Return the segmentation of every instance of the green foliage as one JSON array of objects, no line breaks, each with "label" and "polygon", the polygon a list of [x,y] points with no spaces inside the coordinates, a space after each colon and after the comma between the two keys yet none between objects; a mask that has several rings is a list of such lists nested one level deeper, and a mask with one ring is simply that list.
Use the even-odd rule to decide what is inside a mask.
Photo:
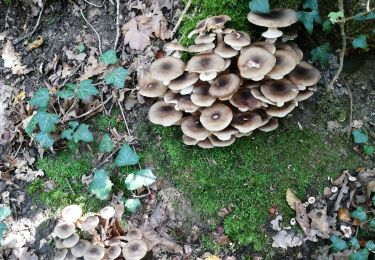
[{"label": "green foliage", "polygon": [[319,62],[323,65],[321,66],[327,67],[329,63],[329,61],[328,54],[331,49],[331,47],[329,43],[325,43],[315,48],[310,52],[312,56],[312,61],[314,62],[318,61]]},{"label": "green foliage", "polygon": [[[373,229],[375,229],[375,218],[369,221],[369,226]],[[375,195],[373,198],[373,204],[375,207]]]},{"label": "green foliage", "polygon": [[314,0],[304,0],[303,8],[306,10],[302,11],[297,12],[299,21],[301,21],[308,32],[310,35],[313,31],[314,25],[314,23],[320,24],[321,23],[321,19],[319,13],[318,6],[318,2]]},{"label": "green foliage", "polygon": [[369,250],[373,252],[375,251],[375,245],[374,241],[370,240],[366,242],[365,247]]},{"label": "green foliage", "polygon": [[11,212],[10,207],[0,207],[0,221],[2,221],[9,216],[10,216]]},{"label": "green foliage", "polygon": [[41,132],[36,134],[35,139],[43,148],[47,148],[52,147],[54,143],[54,139],[53,138],[50,134]]},{"label": "green foliage", "polygon": [[146,187],[152,184],[156,181],[157,177],[154,175],[150,169],[143,169],[141,170],[140,170],[135,173],[130,174],[126,177],[125,182],[126,188],[129,190],[136,190],[142,188],[142,187]]},{"label": "green foliage", "polygon": [[39,128],[42,133],[48,133],[52,132],[56,130],[56,124],[59,123],[59,118],[57,114],[53,114],[46,112],[38,112],[35,116],[35,118],[38,124]]},{"label": "green foliage", "polygon": [[331,32],[333,27],[333,25],[330,20],[325,20],[322,25],[324,33],[325,32]]},{"label": "green foliage", "polygon": [[68,128],[64,130],[61,134],[61,138],[63,139],[72,140],[73,138],[73,136],[74,130],[70,128]]},{"label": "green foliage", "polygon": [[303,7],[305,9],[318,10],[318,0],[304,0]]},{"label": "green foliage", "polygon": [[374,146],[370,145],[364,145],[363,150],[364,154],[370,156],[374,154]]},{"label": "green foliage", "polygon": [[354,136],[354,141],[356,144],[360,144],[367,143],[368,141],[368,136],[366,132],[362,130],[358,129],[356,129],[352,132],[353,138]]},{"label": "green foliage", "polygon": [[125,80],[129,72],[122,67],[117,67],[119,68],[116,68],[112,71],[106,74],[104,79],[106,84],[110,84],[114,86],[115,88],[120,89],[124,88],[125,84]]},{"label": "green foliage", "polygon": [[251,0],[249,3],[249,9],[253,12],[268,13],[270,12],[270,8],[268,0]]},{"label": "green foliage", "polygon": [[77,47],[78,52],[81,53],[85,51],[86,47],[84,44],[85,43],[80,43]]},{"label": "green foliage", "polygon": [[29,104],[35,106],[39,109],[45,110],[47,108],[49,100],[49,92],[47,88],[43,87],[40,87],[35,93],[31,99],[30,98]]},{"label": "green foliage", "polygon": [[352,41],[353,48],[357,49],[358,48],[363,49],[367,49],[368,45],[367,47],[366,35],[362,34],[363,35],[360,35],[354,38]]},{"label": "green foliage", "polygon": [[352,237],[349,242],[351,246],[352,247],[356,249],[359,249],[360,247],[360,245],[358,239],[356,237]]},{"label": "green foliage", "polygon": [[372,202],[375,207],[375,194],[372,198]]},{"label": "green foliage", "polygon": [[126,208],[130,213],[134,213],[136,212],[138,208],[141,204],[140,200],[137,198],[133,198],[135,199],[128,199],[126,200],[124,205]]},{"label": "green foliage", "polygon": [[368,15],[362,14],[358,14],[353,17],[354,20],[360,22],[366,21],[367,20],[371,20],[375,18],[375,11],[373,11],[367,14]]},{"label": "green foliage", "polygon": [[332,244],[331,243],[331,247],[333,251],[333,252],[337,252],[344,251],[346,248],[347,250],[347,243],[342,239],[335,235],[332,235],[330,239]]},{"label": "green foliage", "polygon": [[31,118],[31,119],[27,125],[25,129],[25,133],[26,132],[28,136],[31,136],[36,127],[38,123],[38,122],[35,115],[34,114]]},{"label": "green foliage", "polygon": [[365,211],[362,207],[357,207],[355,211],[351,212],[350,216],[353,218],[355,218],[362,222],[366,221],[367,219],[367,215]]},{"label": "green foliage", "polygon": [[0,223],[0,247],[2,244],[3,240],[3,236],[6,230],[7,230],[7,226],[3,223]]},{"label": "green foliage", "polygon": [[353,253],[349,256],[349,260],[367,260],[369,256],[369,250],[365,248],[363,249],[362,249],[358,251]]},{"label": "green foliage", "polygon": [[88,188],[88,191],[94,194],[98,199],[102,200],[106,200],[108,197],[113,185],[108,176],[108,174],[104,169],[100,169],[95,171],[94,176]]},{"label": "green foliage", "polygon": [[83,100],[87,100],[88,99],[92,96],[99,94],[99,92],[97,88],[91,83],[94,81],[88,79],[80,81],[76,95],[77,95],[77,97]]},{"label": "green foliage", "polygon": [[114,49],[110,49],[100,55],[99,58],[99,60],[102,64],[107,65],[115,64],[118,60],[117,58],[116,51]]},{"label": "green foliage", "polygon": [[105,133],[107,134],[104,134],[99,144],[99,150],[101,153],[105,153],[108,152],[108,153],[112,151],[114,147],[114,145],[111,138],[109,134]]},{"label": "green foliage", "polygon": [[71,99],[75,97],[75,92],[77,89],[77,84],[71,83],[69,83],[65,85],[63,89],[58,91],[57,94],[57,96],[66,100],[67,100]]},{"label": "green foliage", "polygon": [[339,21],[339,18],[343,18],[344,17],[344,13],[341,11],[337,11],[339,12],[331,12],[328,14],[329,20],[330,20],[332,24],[334,24]]},{"label": "green foliage", "polygon": [[10,5],[12,2],[12,0],[3,0],[3,1],[6,5]]},{"label": "green foliage", "polygon": [[128,144],[123,144],[120,149],[115,159],[115,165],[118,167],[133,165],[137,164],[139,161],[139,157]]},{"label": "green foliage", "polygon": [[78,128],[73,135],[73,138],[74,142],[78,143],[80,141],[87,142],[91,142],[95,139],[94,138],[92,134],[89,129],[89,125],[85,124],[81,124]]}]

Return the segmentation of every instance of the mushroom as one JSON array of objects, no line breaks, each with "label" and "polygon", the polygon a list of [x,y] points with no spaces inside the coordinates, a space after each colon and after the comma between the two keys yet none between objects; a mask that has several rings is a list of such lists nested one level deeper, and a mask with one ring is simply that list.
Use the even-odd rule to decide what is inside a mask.
[{"label": "mushroom", "polygon": [[250,110],[254,110],[260,108],[264,103],[258,99],[254,97],[251,93],[251,89],[247,88],[240,88],[229,100],[232,105],[238,108],[239,111],[244,112]]},{"label": "mushroom", "polygon": [[199,141],[206,139],[210,134],[208,130],[203,126],[198,117],[191,115],[184,120],[181,125],[181,129],[183,133],[187,136]]},{"label": "mushroom", "polygon": [[224,42],[228,45],[230,45],[233,49],[237,50],[241,50],[241,48],[246,46],[250,45],[251,40],[250,39],[250,35],[249,37],[248,33],[241,31],[234,31],[234,32],[227,34],[224,37]]},{"label": "mushroom", "polygon": [[99,220],[98,216],[87,216],[83,221],[81,225],[81,229],[85,231],[91,231],[95,229],[98,225],[99,224]]},{"label": "mushroom", "polygon": [[226,128],[230,123],[233,117],[233,114],[231,108],[224,104],[220,103],[216,103],[211,106],[212,107],[205,108],[201,111],[200,120],[200,121],[205,128],[210,131],[220,131]]},{"label": "mushroom", "polygon": [[172,56],[177,58],[181,58],[181,51],[187,51],[187,48],[175,42],[169,42],[165,44],[164,47],[165,50],[170,53],[173,52],[172,55]]},{"label": "mushroom", "polygon": [[206,84],[203,83],[205,82],[203,82],[195,85],[192,92],[191,99],[192,103],[200,107],[208,107],[212,105],[215,102],[216,98],[209,94],[210,85]]},{"label": "mushroom", "polygon": [[282,79],[278,80],[270,80],[266,81],[261,85],[260,89],[262,93],[265,97],[273,102],[275,102],[278,107],[280,107],[284,105],[284,103],[293,100],[298,94],[298,88],[288,80],[286,79]]},{"label": "mushroom", "polygon": [[229,46],[223,42],[219,42],[214,50],[214,53],[217,54],[226,59],[231,58],[237,55],[238,53],[238,51]]},{"label": "mushroom", "polygon": [[163,96],[166,92],[168,88],[161,81],[154,79],[149,76],[146,76],[139,81],[139,94],[143,96],[153,98]]},{"label": "mushroom", "polygon": [[72,223],[76,222],[81,216],[82,214],[82,210],[80,206],[76,205],[69,205],[62,210],[62,218],[65,222]]},{"label": "mushroom", "polygon": [[251,12],[248,14],[247,18],[249,22],[262,27],[268,27],[267,31],[262,33],[262,36],[268,39],[275,39],[283,35],[282,31],[278,30],[277,28],[287,27],[298,21],[298,16],[296,12],[292,9],[280,8],[274,8],[269,13]]},{"label": "mushroom", "polygon": [[161,125],[166,126],[170,126],[174,124],[181,119],[183,115],[181,111],[176,111],[173,105],[165,103],[164,101],[160,101],[155,103],[150,107],[149,114],[148,112],[149,119],[152,123]]},{"label": "mushroom", "polygon": [[215,38],[215,33],[210,33],[212,34],[204,35],[200,35],[196,37],[194,41],[196,45],[197,44],[206,43],[211,43],[215,41],[216,37]]},{"label": "mushroom", "polygon": [[57,235],[56,236],[62,239],[65,239],[71,236],[75,231],[75,225],[71,223],[63,222],[62,223],[58,223],[55,227],[53,232]]},{"label": "mushroom", "polygon": [[216,147],[224,147],[229,146],[235,142],[236,138],[237,137],[232,136],[229,140],[221,140],[214,135],[211,135],[208,137],[212,145]]},{"label": "mushroom", "polygon": [[99,213],[102,218],[105,219],[109,220],[109,219],[113,217],[115,213],[115,209],[111,206],[107,206],[102,209],[101,209]]},{"label": "mushroom", "polygon": [[106,251],[106,255],[107,255],[109,260],[115,259],[119,257],[122,251],[120,247],[121,246],[116,245],[114,246],[109,247]]},{"label": "mushroom", "polygon": [[65,248],[63,244],[63,239],[57,239],[55,242],[55,246],[58,250],[59,249]]},{"label": "mushroom", "polygon": [[314,204],[316,201],[315,197],[309,197],[308,200],[309,205],[310,204]]},{"label": "mushroom", "polygon": [[86,251],[87,251],[91,244],[90,242],[86,240],[80,239],[76,245],[72,248],[71,249],[71,253],[76,257],[81,257],[85,255]]},{"label": "mushroom", "polygon": [[123,257],[127,260],[141,260],[147,253],[147,246],[145,242],[141,240],[137,239],[135,239],[125,244],[122,251],[123,255]]},{"label": "mushroom", "polygon": [[180,98],[176,106],[175,107],[176,110],[183,111],[188,113],[192,113],[198,110],[199,108],[199,106],[195,105],[191,100],[190,96],[186,95]]},{"label": "mushroom", "polygon": [[200,34],[202,33],[206,30],[207,26],[207,19],[206,19],[199,21],[196,25],[195,29],[189,33],[188,38],[190,38],[194,35],[198,33]]},{"label": "mushroom", "polygon": [[172,104],[177,104],[180,97],[181,97],[183,96],[179,93],[175,93],[172,91],[168,91],[164,96],[163,98],[165,103]]},{"label": "mushroom", "polygon": [[222,100],[230,99],[227,97],[229,96],[230,97],[237,91],[240,86],[241,82],[240,78],[235,74],[231,73],[232,74],[228,74],[222,75],[220,76],[211,83],[211,87],[209,89],[209,94],[213,96]]},{"label": "mushroom", "polygon": [[202,53],[211,51],[215,48],[215,44],[213,43],[201,43],[193,45],[192,45],[188,47],[188,51],[191,52]]},{"label": "mushroom", "polygon": [[265,75],[271,71],[276,63],[276,59],[274,55],[262,48],[258,47],[254,47],[246,50],[247,51],[242,52],[238,59],[237,65],[241,75],[244,78],[251,79],[254,81],[258,81],[263,79]]},{"label": "mushroom", "polygon": [[224,27],[225,23],[231,20],[231,19],[229,16],[225,15],[221,15],[219,16],[214,16],[207,18],[206,25],[206,29],[207,31],[212,30],[219,31],[221,32]]},{"label": "mushroom", "polygon": [[276,105],[276,102],[273,102],[265,97],[260,90],[260,88],[251,88],[250,90],[252,95],[256,98],[268,104],[275,105]]},{"label": "mushroom", "polygon": [[272,79],[273,79],[277,80],[282,79],[285,75],[289,73],[294,69],[297,64],[296,60],[291,56],[290,56],[289,52],[281,50],[277,50],[274,55],[275,55],[276,59],[276,63],[272,70],[266,75]]},{"label": "mushroom", "polygon": [[308,90],[310,89],[305,89],[307,90],[299,91],[299,92],[295,99],[295,100],[299,102],[307,99],[313,95],[314,93],[315,92]]},{"label": "mushroom", "polygon": [[244,47],[241,49],[241,53],[249,49],[250,48],[255,47],[259,47],[264,49],[268,51],[272,54],[274,54],[276,50],[276,48],[273,43],[271,43],[263,41],[257,41],[259,42],[255,42],[248,46]]},{"label": "mushroom", "polygon": [[286,52],[295,60],[296,64],[299,64],[301,61],[303,57],[303,54],[301,50],[297,47],[293,47],[289,44],[281,44],[277,45],[276,49],[280,51],[284,51]]},{"label": "mushroom", "polygon": [[142,239],[142,231],[140,229],[136,228],[131,228],[133,229],[130,229],[127,233],[125,237],[126,240],[129,241],[136,239]]},{"label": "mushroom", "polygon": [[66,248],[71,248],[75,246],[78,242],[80,238],[78,234],[77,233],[73,233],[72,235],[62,241],[63,246]]},{"label": "mushroom", "polygon": [[239,130],[240,133],[247,133],[252,131],[256,129],[261,126],[263,121],[261,117],[257,112],[253,111],[249,111],[245,112],[239,112],[234,114],[233,119],[231,125],[232,126]]},{"label": "mushroom", "polygon": [[293,100],[286,103],[281,107],[273,106],[266,108],[265,112],[269,115],[275,117],[284,117],[288,114],[297,106],[297,102]]},{"label": "mushroom", "polygon": [[76,260],[76,257],[70,252],[72,251],[68,251],[67,255],[65,256],[64,260]]},{"label": "mushroom", "polygon": [[105,250],[104,247],[99,244],[94,244],[90,246],[89,247],[85,253],[83,257],[84,257],[84,260],[96,260],[101,259],[103,258],[105,254]]},{"label": "mushroom", "polygon": [[68,249],[64,248],[65,249],[60,249],[56,251],[54,256],[54,260],[63,260],[66,256],[68,252]]},{"label": "mushroom", "polygon": [[183,138],[183,143],[186,145],[196,145],[199,141],[184,134],[183,133],[182,140]]},{"label": "mushroom", "polygon": [[209,138],[206,138],[206,139],[197,143],[197,147],[198,146],[201,148],[206,149],[210,149],[215,147],[211,142]]},{"label": "mushroom", "polygon": [[175,79],[171,81],[168,87],[172,90],[175,91],[179,91],[191,86],[198,81],[199,77],[200,76],[196,73],[194,73],[184,72],[182,75]]},{"label": "mushroom", "polygon": [[223,58],[216,54],[211,53],[209,54],[203,54],[196,56],[192,57],[189,61],[187,65],[186,70],[190,72],[196,72],[201,73],[199,77],[202,81],[206,81],[214,79],[217,75],[217,72],[222,70],[221,69],[225,66],[225,62]]},{"label": "mushroom", "polygon": [[288,76],[289,80],[295,84],[296,84],[299,89],[301,90],[305,90],[307,86],[312,86],[318,82],[320,80],[321,76],[320,72],[318,70],[308,63],[304,61],[301,62],[301,63],[297,65],[294,69]]},{"label": "mushroom", "polygon": [[238,133],[239,131],[236,129],[230,126],[220,131],[214,132],[211,133],[216,136],[219,140],[224,141],[229,141],[232,137],[234,135]]},{"label": "mushroom", "polygon": [[183,74],[186,66],[184,62],[179,59],[174,57],[169,56],[157,60],[152,63],[150,67],[150,70],[152,78],[156,79],[163,82],[164,85],[169,85],[170,81],[177,78]]},{"label": "mushroom", "polygon": [[264,132],[267,132],[272,131],[278,128],[279,124],[277,119],[275,118],[271,118],[268,123],[264,124],[263,126],[259,127],[259,131],[260,130]]},{"label": "mushroom", "polygon": [[190,86],[189,86],[181,90],[180,89],[180,94],[182,95],[186,95],[190,94],[193,90],[194,86],[192,85]]}]

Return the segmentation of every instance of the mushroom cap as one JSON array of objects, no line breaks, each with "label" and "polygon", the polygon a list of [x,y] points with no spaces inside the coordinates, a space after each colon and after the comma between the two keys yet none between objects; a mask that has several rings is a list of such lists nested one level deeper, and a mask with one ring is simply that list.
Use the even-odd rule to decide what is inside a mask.
[{"label": "mushroom cap", "polygon": [[177,110],[182,111],[189,113],[192,113],[198,110],[199,108],[200,107],[196,105],[191,101],[191,97],[188,95],[183,95],[179,100],[176,106],[175,107]]},{"label": "mushroom cap", "polygon": [[128,241],[130,242],[126,243],[122,250],[123,256],[126,260],[141,260],[147,253],[147,246],[145,242],[141,240],[137,239],[136,240]]},{"label": "mushroom cap", "polygon": [[195,145],[200,141],[183,134],[182,139],[183,139],[183,143],[186,145]]},{"label": "mushroom cap", "polygon": [[206,30],[210,30],[223,29],[224,26],[226,22],[230,21],[231,19],[229,16],[225,15],[220,15],[218,16],[214,16],[207,18],[206,25]]},{"label": "mushroom cap", "polygon": [[307,89],[303,91],[300,91],[295,99],[295,100],[299,102],[307,99],[313,95],[314,93],[314,92],[308,89]]},{"label": "mushroom cap", "polygon": [[194,43],[195,41],[195,44],[207,43],[211,43],[215,41],[216,37],[217,36],[213,33],[206,35],[199,35],[195,38]]},{"label": "mushroom cap", "polygon": [[187,48],[175,42],[167,42],[164,46],[165,51],[166,50],[177,51],[187,51]]},{"label": "mushroom cap", "polygon": [[238,59],[237,65],[240,71],[241,77],[251,79],[257,81],[262,80],[265,75],[271,71],[276,63],[276,59],[274,55],[262,48],[258,47],[254,47],[246,50],[247,51],[242,52]]},{"label": "mushroom cap", "polygon": [[209,43],[201,43],[193,45],[191,45],[188,47],[188,51],[191,52],[199,52],[197,53],[209,51],[215,48],[215,44],[211,42]]},{"label": "mushroom cap", "polygon": [[146,76],[139,81],[139,94],[143,96],[152,98],[159,97],[165,94],[168,88],[161,81],[154,79],[149,76]]},{"label": "mushroom cap", "polygon": [[120,246],[116,245],[109,247],[106,251],[106,253],[109,259],[115,259],[120,256],[120,255],[122,251]]},{"label": "mushroom cap", "polygon": [[182,95],[179,93],[175,93],[172,91],[168,91],[164,96],[163,98],[165,103],[172,104],[177,104],[179,99]]},{"label": "mushroom cap", "polygon": [[212,145],[214,145],[216,147],[225,147],[229,146],[235,142],[236,138],[235,136],[230,136],[232,137],[228,140],[221,140],[214,135],[211,135],[208,137]]},{"label": "mushroom cap", "polygon": [[72,248],[71,247],[71,252],[74,256],[79,257],[80,257],[84,256],[86,252],[90,246],[91,244],[90,242],[86,240],[80,239],[76,245]]},{"label": "mushroom cap", "polygon": [[210,106],[212,107],[205,108],[201,111],[200,120],[200,121],[205,128],[210,131],[220,131],[226,128],[230,123],[232,121],[233,115],[232,109],[226,105],[221,103],[217,103]]},{"label": "mushroom cap", "polygon": [[182,75],[175,79],[171,81],[168,87],[172,90],[177,91],[179,91],[192,85],[198,81],[199,77],[200,76],[196,73],[194,73],[184,72]]},{"label": "mushroom cap", "polygon": [[206,138],[206,139],[197,143],[197,147],[198,146],[201,148],[206,149],[210,149],[215,147],[211,142],[209,138]]},{"label": "mushroom cap", "polygon": [[150,107],[149,114],[148,112],[149,119],[152,123],[161,125],[166,126],[170,126],[174,124],[182,118],[183,113],[180,111],[176,111],[175,107],[171,104],[165,103],[164,101],[160,101],[155,103]]},{"label": "mushroom cap", "polygon": [[279,103],[287,102],[295,98],[298,94],[298,87],[288,80],[284,78],[285,79],[277,80],[269,80],[263,83],[260,88],[263,95],[268,99],[274,102]]},{"label": "mushroom cap", "polygon": [[234,127],[229,126],[223,130],[215,132],[212,132],[212,134],[216,136],[219,140],[223,141],[227,141],[231,139],[231,137],[239,132],[238,129],[232,128]]},{"label": "mushroom cap", "polygon": [[98,225],[99,224],[99,220],[98,216],[87,216],[83,221],[81,225],[81,229],[85,231],[91,231],[95,229]]},{"label": "mushroom cap", "polygon": [[183,74],[186,66],[184,62],[177,58],[170,56],[169,56],[157,60],[152,63],[150,67],[150,70],[152,78],[165,82],[168,82],[178,77]]},{"label": "mushroom cap", "polygon": [[225,63],[224,59],[220,56],[216,54],[210,53],[208,54],[203,54],[192,57],[189,61],[187,65],[186,70],[190,72],[199,72],[197,73],[209,72],[213,71],[214,72],[220,71],[223,67]]},{"label": "mushroom cap", "polygon": [[276,9],[272,9],[269,13],[251,12],[248,14],[247,18],[250,23],[260,26],[267,27],[276,28],[287,27],[294,23],[298,21],[298,17],[297,12],[292,9],[282,8],[274,8]]},{"label": "mushroom cap", "polygon": [[194,86],[193,92],[191,96],[191,101],[196,105],[200,107],[208,107],[212,105],[215,102],[216,98],[209,94],[210,85],[209,84],[199,83]]},{"label": "mushroom cap", "polygon": [[218,43],[216,48],[214,49],[214,53],[217,54],[226,59],[229,58],[231,58],[237,55],[239,51],[235,50],[223,42],[219,42],[221,43]]},{"label": "mushroom cap", "polygon": [[235,74],[231,73],[232,74],[225,74],[220,76],[214,80],[209,89],[209,94],[215,97],[220,99],[233,95],[239,88],[241,83],[241,79]]},{"label": "mushroom cap", "polygon": [[252,95],[256,98],[268,104],[275,105],[276,105],[276,103],[272,101],[265,97],[261,91],[260,92],[260,88],[251,88],[250,90]]},{"label": "mushroom cap", "polygon": [[233,117],[233,119],[231,125],[237,129],[242,133],[247,133],[252,131],[256,129],[261,126],[263,121],[261,117],[257,112],[253,111],[246,111],[248,112],[243,112],[235,113]]},{"label": "mushroom cap", "polygon": [[196,140],[200,141],[206,139],[209,135],[210,134],[208,130],[203,126],[198,117],[191,115],[184,120],[181,125],[181,129],[184,134]]},{"label": "mushroom cap", "polygon": [[301,62],[301,63],[297,65],[294,69],[288,76],[289,80],[295,84],[297,85],[310,86],[314,85],[315,84],[319,81],[321,77],[321,73],[318,70],[308,63],[304,61]]},{"label": "mushroom cap", "polygon": [[227,34],[224,37],[224,42],[229,45],[232,46],[243,47],[249,45],[251,41],[248,33],[241,31],[234,31],[234,32]]},{"label": "mushroom cap", "polygon": [[279,124],[277,119],[275,118],[271,118],[268,123],[267,123],[264,125],[260,127],[259,126],[259,130],[264,131],[262,132],[267,132],[272,131],[278,128]]},{"label": "mushroom cap", "polygon": [[274,106],[270,106],[264,111],[269,115],[275,117],[283,117],[290,113],[296,106],[297,104],[298,103],[294,100],[293,100],[286,103],[281,107]]},{"label": "mushroom cap", "polygon": [[72,251],[68,251],[67,255],[65,256],[64,260],[76,260],[77,258],[70,252]]},{"label": "mushroom cap", "polygon": [[280,51],[286,51],[296,62],[296,64],[299,64],[303,57],[303,52],[301,58],[299,53],[297,53],[297,50],[290,45],[288,44],[280,44],[278,45],[277,45],[276,49]]},{"label": "mushroom cap", "polygon": [[317,91],[317,84],[315,84],[313,85],[308,87],[307,89],[314,92]]},{"label": "mushroom cap", "polygon": [[277,50],[274,55],[275,55],[276,59],[276,63],[272,70],[266,75],[272,79],[277,79],[275,80],[281,79],[287,74],[291,72],[295,67],[297,64],[296,60],[291,56],[290,56],[289,52],[281,50]]},{"label": "mushroom cap", "polygon": [[66,247],[63,245],[63,239],[57,239],[55,242],[55,246],[57,249],[61,249]]},{"label": "mushroom cap", "polygon": [[248,46],[246,46],[241,49],[241,53],[245,51],[250,48],[255,47],[259,47],[264,49],[268,51],[272,54],[274,54],[276,50],[276,48],[273,43],[271,43],[263,41],[257,41],[259,42],[255,42]]},{"label": "mushroom cap", "polygon": [[62,218],[65,222],[72,223],[76,222],[81,216],[82,214],[82,210],[80,206],[78,205],[68,205],[70,206],[66,206],[62,211]]},{"label": "mushroom cap", "polygon": [[252,110],[251,111],[259,108],[263,106],[263,102],[256,98],[251,94],[251,89],[247,88],[240,88],[229,100],[232,105],[238,108],[241,112],[246,112],[244,111]]},{"label": "mushroom cap", "polygon": [[63,260],[66,256],[68,252],[68,249],[64,248],[62,249],[60,249],[56,251],[54,256],[54,260]]},{"label": "mushroom cap", "polygon": [[104,247],[98,244],[94,244],[90,246],[89,247],[85,253],[83,257],[84,257],[84,260],[98,260],[103,258],[105,254],[105,250]]},{"label": "mushroom cap", "polygon": [[115,213],[115,211],[114,207],[110,206],[107,206],[102,209],[101,209],[99,213],[102,218],[105,219],[109,219],[113,217]]},{"label": "mushroom cap", "polygon": [[127,241],[128,241],[136,239],[141,239],[143,235],[141,230],[137,228],[133,228],[131,229],[127,232],[127,233],[125,237]]},{"label": "mushroom cap", "polygon": [[78,234],[77,233],[73,233],[72,235],[62,241],[64,247],[67,248],[71,248],[75,246],[78,242],[80,238]]},{"label": "mushroom cap", "polygon": [[57,235],[56,236],[62,239],[64,239],[70,237],[75,231],[75,226],[73,223],[61,222],[56,225],[53,232]]},{"label": "mushroom cap", "polygon": [[302,61],[303,57],[304,56],[302,51],[298,46],[296,43],[292,42],[288,44],[294,49],[294,50],[297,54],[298,55],[298,59],[297,64],[298,64]]}]

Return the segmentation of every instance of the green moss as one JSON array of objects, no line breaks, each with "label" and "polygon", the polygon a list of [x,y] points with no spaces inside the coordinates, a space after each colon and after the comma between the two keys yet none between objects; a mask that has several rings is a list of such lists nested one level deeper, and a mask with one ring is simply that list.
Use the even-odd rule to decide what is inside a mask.
[{"label": "green moss", "polygon": [[107,132],[111,129],[116,127],[117,131],[121,132],[125,130],[125,127],[119,109],[114,109],[111,114],[110,116],[99,115],[93,118],[92,123],[93,128],[97,131],[103,132]]}]

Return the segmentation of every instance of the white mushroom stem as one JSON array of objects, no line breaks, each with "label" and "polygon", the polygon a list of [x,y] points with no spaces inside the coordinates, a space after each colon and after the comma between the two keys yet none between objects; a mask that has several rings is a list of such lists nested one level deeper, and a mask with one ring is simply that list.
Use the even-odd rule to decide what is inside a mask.
[{"label": "white mushroom stem", "polygon": [[185,95],[190,94],[193,90],[194,86],[192,85],[190,86],[189,86],[185,88],[180,90],[180,93],[181,95]]},{"label": "white mushroom stem", "polygon": [[180,51],[174,51],[172,55],[172,56],[177,58],[181,58],[182,54]]},{"label": "white mushroom stem", "polygon": [[277,107],[282,107],[284,104],[284,102],[278,102],[276,103]]},{"label": "white mushroom stem", "polygon": [[268,38],[264,41],[267,43],[274,44],[278,38]]},{"label": "white mushroom stem", "polygon": [[247,67],[252,68],[260,68],[260,63],[254,62],[253,60],[249,60],[246,64]]},{"label": "white mushroom stem", "polygon": [[222,33],[218,33],[220,32],[216,33],[217,39],[217,47],[219,44],[220,43],[224,42],[223,41],[223,33],[221,32]]},{"label": "white mushroom stem", "polygon": [[238,51],[242,49],[242,47],[240,46],[231,46],[234,50],[238,50]]},{"label": "white mushroom stem", "polygon": [[302,85],[297,85],[298,89],[301,90],[306,90],[306,86]]},{"label": "white mushroom stem", "polygon": [[267,31],[262,33],[262,36],[268,39],[273,38],[277,38],[282,36],[283,35],[282,31],[278,30],[275,26],[275,28],[271,27],[269,27]]},{"label": "white mushroom stem", "polygon": [[217,73],[216,71],[211,71],[209,72],[204,72],[200,73],[200,77],[199,75],[200,80],[205,81],[209,81],[214,79],[215,77],[216,79]]}]

